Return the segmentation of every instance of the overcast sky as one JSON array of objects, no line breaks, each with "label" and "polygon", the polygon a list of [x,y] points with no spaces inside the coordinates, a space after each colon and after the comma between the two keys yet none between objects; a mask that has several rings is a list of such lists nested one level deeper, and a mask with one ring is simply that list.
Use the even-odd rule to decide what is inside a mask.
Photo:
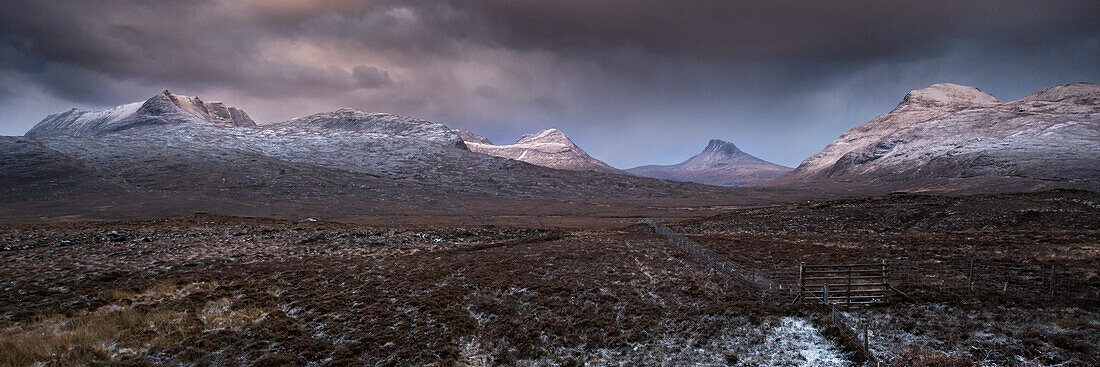
[{"label": "overcast sky", "polygon": [[702,150],[710,138],[724,139],[763,159],[793,167],[847,130],[893,108],[908,91],[943,81],[975,86],[1007,101],[1050,86],[1082,81],[1100,83],[1100,1],[931,0],[927,1],[795,1],[457,0],[453,1],[231,0],[161,1],[135,0],[3,0],[0,11],[0,135],[20,135],[48,114],[74,107],[102,108],[145,99],[164,89],[239,106],[261,123],[347,107],[413,116],[486,135],[496,143],[510,143],[524,133],[558,127],[592,155],[617,167],[676,163]]}]

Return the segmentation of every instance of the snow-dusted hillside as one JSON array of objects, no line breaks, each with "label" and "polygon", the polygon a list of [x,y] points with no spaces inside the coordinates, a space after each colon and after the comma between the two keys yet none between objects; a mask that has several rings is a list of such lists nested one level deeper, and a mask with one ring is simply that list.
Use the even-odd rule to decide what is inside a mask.
[{"label": "snow-dusted hillside", "polygon": [[216,101],[206,102],[197,97],[177,95],[166,90],[142,102],[136,102],[101,111],[91,111],[75,109],[48,116],[24,135],[35,138],[64,135],[71,136],[93,136],[117,132],[129,129],[158,126],[162,128],[191,125],[209,125],[241,127],[254,127],[258,125],[243,111]]},{"label": "snow-dusted hillside", "polygon": [[734,144],[720,140],[716,139],[710,141],[707,147],[699,154],[694,156],[683,162],[673,165],[648,165],[627,169],[626,172],[639,176],[726,186],[739,186],[757,183],[778,177],[791,170],[790,168],[768,162],[741,151]]},{"label": "snow-dusted hillside", "polygon": [[[464,216],[474,211],[500,210],[514,214],[516,200],[564,205],[565,200],[628,198],[704,197],[725,194],[714,188],[597,172],[577,172],[552,169],[470,151],[458,135],[443,124],[395,115],[343,109],[257,126],[197,116],[191,107],[199,107],[198,99],[161,93],[147,101],[105,111],[53,114],[24,137],[0,137],[0,177],[0,202],[22,204],[18,206],[6,205],[0,216],[11,218],[74,216],[89,218],[121,218],[172,215],[203,211],[249,215],[287,216],[298,212],[329,216],[435,214]],[[552,144],[535,137],[524,142],[542,148]],[[211,102],[200,104],[218,116]],[[559,209],[576,212],[574,205]]]},{"label": "snow-dusted hillside", "polygon": [[315,114],[265,126],[264,128],[273,130],[280,134],[292,135],[297,134],[328,134],[337,136],[360,135],[372,136],[378,138],[403,138],[434,142],[465,149],[461,138],[444,125],[419,119],[384,113],[368,113],[352,109],[346,108],[335,111]]},{"label": "snow-dusted hillside", "polygon": [[895,109],[847,132],[818,153],[806,159],[791,173],[773,182],[778,185],[808,185],[831,184],[848,187],[875,187],[888,190],[973,191],[1011,191],[1061,187],[1100,188],[1100,86],[1086,82],[1050,88],[1011,102],[1001,102],[992,96],[975,88],[949,84],[937,84],[927,88],[910,92]]},{"label": "snow-dusted hillside", "polygon": [[535,134],[527,134],[511,145],[493,145],[487,138],[464,131],[458,132],[471,151],[498,157],[522,161],[541,166],[557,169],[576,171],[592,171],[610,173],[624,173],[592,157],[575,144],[563,133],[556,129],[547,129]]}]

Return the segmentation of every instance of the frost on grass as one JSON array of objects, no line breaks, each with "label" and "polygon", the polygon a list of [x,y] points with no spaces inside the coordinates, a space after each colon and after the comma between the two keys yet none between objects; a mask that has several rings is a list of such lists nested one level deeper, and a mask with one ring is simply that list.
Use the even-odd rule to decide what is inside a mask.
[{"label": "frost on grass", "polygon": [[1096,345],[1100,345],[1100,323],[1095,310],[1056,306],[1033,308],[1006,306],[991,306],[979,303],[929,303],[913,305],[903,304],[859,311],[860,315],[871,322],[872,349],[877,355],[888,358],[908,358],[914,355],[929,352],[951,358],[971,360],[981,365],[1000,365],[1011,361],[1024,365],[1057,365],[1074,366],[1095,364],[1097,353]]},{"label": "frost on grass", "polygon": [[752,366],[760,365],[779,366],[850,366],[851,364],[837,345],[823,336],[808,320],[798,317],[784,317],[776,319],[770,319],[760,327],[763,331],[762,340],[750,345],[738,354],[738,359],[741,365]]},{"label": "frost on grass", "polygon": [[666,365],[719,366],[852,366],[845,354],[836,344],[826,338],[806,319],[799,317],[765,317],[757,324],[746,318],[735,317],[731,318],[702,320],[722,325],[722,329],[709,339],[690,332],[691,325],[679,325],[665,321],[657,328],[665,330],[651,339],[621,348],[601,348],[594,351],[585,351],[581,348],[557,348],[542,359],[518,361],[518,365],[537,365],[541,363],[568,360],[574,357],[580,363],[591,366]]}]

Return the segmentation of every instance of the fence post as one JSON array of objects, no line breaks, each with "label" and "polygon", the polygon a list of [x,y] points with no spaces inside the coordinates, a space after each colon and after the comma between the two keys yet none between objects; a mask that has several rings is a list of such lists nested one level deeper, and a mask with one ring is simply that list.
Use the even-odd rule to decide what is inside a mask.
[{"label": "fence post", "polygon": [[846,303],[846,307],[851,307],[852,280],[852,270],[851,266],[847,266],[847,282]]},{"label": "fence post", "polygon": [[827,281],[823,286],[823,302],[827,305],[829,305],[829,286]]},{"label": "fence post", "polygon": [[887,261],[884,258],[882,261],[882,273],[883,283],[889,286],[889,280],[888,275],[889,273]]},{"label": "fence post", "polygon": [[967,276],[969,283],[969,291],[972,293],[974,289],[974,280],[973,276],[974,264],[974,260],[970,259],[969,263],[968,278]]},{"label": "fence post", "polygon": [[1050,274],[1048,278],[1048,298],[1052,300],[1053,300],[1053,296],[1054,292],[1053,284],[1055,271],[1055,265],[1051,265],[1051,269]]},{"label": "fence post", "polygon": [[865,352],[865,353],[870,354],[869,350],[868,331],[868,323],[865,319],[862,324],[863,338],[863,348]]},{"label": "fence post", "polygon": [[802,299],[803,294],[804,282],[803,271],[804,263],[800,262],[799,265],[799,270],[798,291],[798,299]]}]

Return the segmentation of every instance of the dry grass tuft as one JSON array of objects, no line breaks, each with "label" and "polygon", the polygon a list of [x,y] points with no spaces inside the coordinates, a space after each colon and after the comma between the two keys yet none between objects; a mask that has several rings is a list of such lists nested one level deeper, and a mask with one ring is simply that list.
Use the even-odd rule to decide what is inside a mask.
[{"label": "dry grass tuft", "polygon": [[[206,291],[216,288],[219,284],[210,282],[199,282],[179,286],[167,283],[159,284],[141,292],[134,292],[130,290],[113,290],[106,292],[107,299],[117,301],[128,300],[126,307],[114,303],[91,312],[75,316],[53,315],[40,316],[32,321],[12,326],[0,331],[0,367],[27,366],[42,362],[52,366],[77,366],[96,361],[108,361],[121,356],[150,342],[154,345],[177,342],[180,337],[188,334],[188,324],[194,317],[188,317],[188,312],[146,307],[168,299],[178,299],[195,292]],[[200,312],[200,317],[204,325],[226,328],[258,320],[267,314],[257,309],[231,310],[227,298],[212,303]]]},{"label": "dry grass tuft", "polygon": [[165,326],[179,322],[181,314],[168,311],[140,311],[130,308],[107,307],[93,313],[69,318],[58,316],[48,317],[32,324],[8,328],[0,338],[0,366],[25,366],[40,362],[47,362],[51,365],[62,366],[70,366],[82,365],[84,361],[109,359],[113,351],[118,349],[120,338],[123,334],[133,334],[148,330],[161,331]]},{"label": "dry grass tuft", "polygon": [[235,310],[231,308],[233,302],[226,298],[221,298],[208,304],[197,314],[202,323],[204,331],[223,330],[231,330],[238,331],[248,325],[258,322],[269,314],[262,309],[253,307],[247,307]]},{"label": "dry grass tuft", "polygon": [[120,301],[127,300],[137,303],[152,303],[168,299],[177,299],[185,297],[193,293],[209,291],[218,287],[219,283],[215,281],[211,282],[197,282],[180,285],[168,282],[161,282],[141,292],[137,292],[131,289],[113,289],[105,292],[105,299],[113,301]]}]

